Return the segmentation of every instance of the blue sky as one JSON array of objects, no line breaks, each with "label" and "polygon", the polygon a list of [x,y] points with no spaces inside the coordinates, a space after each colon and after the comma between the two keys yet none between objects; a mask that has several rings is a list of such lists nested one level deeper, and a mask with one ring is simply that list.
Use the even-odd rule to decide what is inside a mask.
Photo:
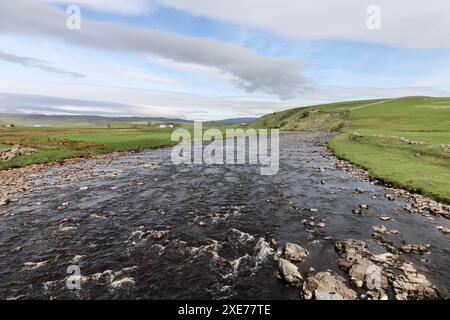
[{"label": "blue sky", "polygon": [[[315,4],[301,0],[194,1],[190,0],[72,0],[18,0],[0,5],[0,112],[29,113],[164,116],[203,120],[260,115],[292,107],[342,100],[419,95],[450,96],[450,43],[450,3],[438,0],[426,10],[417,0],[392,2],[378,0],[380,30],[369,30],[365,24],[370,16],[365,10],[372,2],[345,0],[333,10],[337,3],[323,0]],[[68,30],[65,24],[67,17],[66,8],[73,3],[81,8],[81,30]],[[406,12],[402,4],[410,6]]]}]

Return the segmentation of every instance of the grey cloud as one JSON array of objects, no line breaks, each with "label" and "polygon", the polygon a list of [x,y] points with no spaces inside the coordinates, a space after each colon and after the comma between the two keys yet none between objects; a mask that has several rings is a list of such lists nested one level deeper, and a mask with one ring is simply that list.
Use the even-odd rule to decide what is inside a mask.
[{"label": "grey cloud", "polygon": [[308,81],[301,75],[302,63],[298,59],[277,57],[264,57],[237,45],[209,39],[186,36],[168,32],[132,27],[119,24],[93,21],[83,18],[81,30],[67,30],[66,25],[67,14],[61,10],[32,0],[17,0],[3,3],[0,13],[0,32],[9,33],[31,34],[43,37],[51,37],[78,45],[121,52],[131,52],[137,54],[153,54],[176,61],[214,67],[232,75],[235,79],[235,84],[249,92],[260,91],[277,95],[281,98],[289,98],[300,93],[308,87]]},{"label": "grey cloud", "polygon": [[[273,1],[251,0],[210,0],[206,1],[192,0],[157,0],[163,5],[188,12],[196,16],[202,16],[252,27],[264,30],[284,36],[301,39],[338,39],[385,43],[396,46],[418,48],[450,48],[450,5],[448,0],[436,0],[424,2],[423,0],[339,0],[322,0],[318,1],[304,0],[281,0]],[[367,10],[370,5],[377,5],[381,11],[381,30],[369,30],[366,24],[368,17]]]},{"label": "grey cloud", "polygon": [[19,64],[23,66],[33,67],[49,72],[63,75],[67,75],[71,77],[78,78],[82,78],[86,77],[83,74],[67,71],[52,65],[49,62],[41,60],[28,57],[20,56],[0,51],[0,60],[2,60],[11,63]]}]

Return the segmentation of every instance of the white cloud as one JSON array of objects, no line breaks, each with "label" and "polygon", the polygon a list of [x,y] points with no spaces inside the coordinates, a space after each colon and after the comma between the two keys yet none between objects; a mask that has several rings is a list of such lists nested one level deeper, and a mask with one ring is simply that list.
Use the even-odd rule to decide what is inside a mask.
[{"label": "white cloud", "polygon": [[[353,40],[368,42],[379,42],[397,46],[420,48],[431,47],[441,47],[450,48],[450,4],[448,0],[433,0],[425,3],[421,0],[338,0],[322,0],[318,1],[302,0],[226,0],[158,0],[161,4],[191,13],[197,16],[203,16],[252,27],[258,28],[287,37],[302,39],[330,39]],[[368,15],[366,11],[369,6],[375,4],[381,8],[381,30],[369,30],[366,25]]]},{"label": "white cloud", "polygon": [[146,15],[152,12],[153,7],[151,1],[147,0],[42,0],[42,2],[52,3],[56,4],[77,5],[83,6],[97,11],[106,12],[125,15]]}]

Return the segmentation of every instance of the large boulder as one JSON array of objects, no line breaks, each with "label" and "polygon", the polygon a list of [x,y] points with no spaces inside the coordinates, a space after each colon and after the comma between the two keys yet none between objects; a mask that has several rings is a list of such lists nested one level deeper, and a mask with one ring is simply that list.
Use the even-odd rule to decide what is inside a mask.
[{"label": "large boulder", "polygon": [[279,271],[280,275],[284,280],[290,284],[296,284],[296,285],[300,284],[303,279],[298,269],[295,265],[288,261],[282,258],[278,258],[279,267]]},{"label": "large boulder", "polygon": [[382,268],[376,265],[371,261],[367,259],[362,259],[356,263],[351,267],[349,271],[349,275],[351,280],[356,286],[360,288],[364,286],[370,289],[379,289],[388,287],[388,280],[382,273]]},{"label": "large boulder", "polygon": [[309,254],[309,252],[298,244],[290,243],[286,243],[284,246],[278,249],[274,259],[278,259],[279,257],[283,258],[292,262],[302,262]]},{"label": "large boulder", "polygon": [[314,299],[317,300],[357,300],[357,294],[352,290],[346,286],[343,280],[339,279],[335,276],[328,272],[320,272],[315,275],[307,278],[303,284],[303,297],[308,300]]}]

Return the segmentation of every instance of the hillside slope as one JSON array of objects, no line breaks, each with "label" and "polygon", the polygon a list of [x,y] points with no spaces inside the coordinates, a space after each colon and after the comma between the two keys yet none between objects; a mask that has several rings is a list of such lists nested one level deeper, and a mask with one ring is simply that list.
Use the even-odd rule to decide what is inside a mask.
[{"label": "hillside slope", "polygon": [[395,185],[425,194],[442,201],[450,203],[450,98],[413,97],[404,98],[345,102],[294,109],[267,115],[258,119],[254,124],[255,127],[279,128],[283,130],[340,130],[342,134],[329,141],[329,147],[339,156],[363,167],[374,177],[388,181]]}]

